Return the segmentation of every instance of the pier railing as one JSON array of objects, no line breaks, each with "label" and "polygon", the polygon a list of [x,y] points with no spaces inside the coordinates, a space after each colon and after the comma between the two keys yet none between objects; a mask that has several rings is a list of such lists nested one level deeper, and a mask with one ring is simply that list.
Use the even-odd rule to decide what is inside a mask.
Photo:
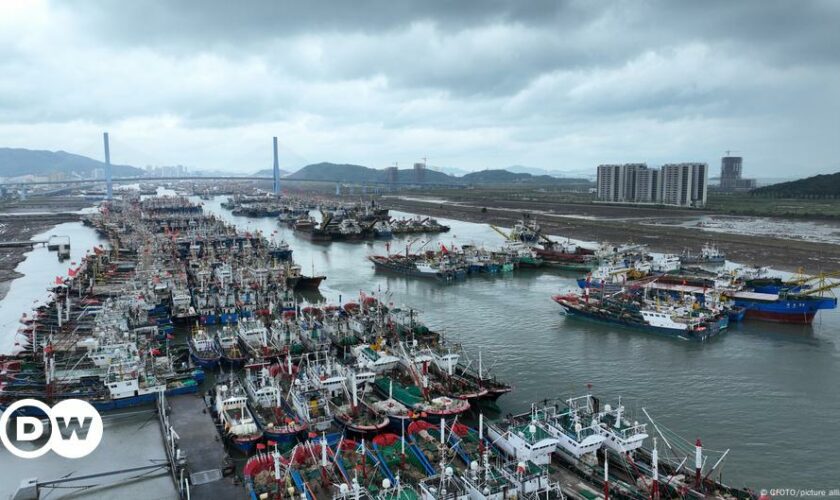
[{"label": "pier railing", "polygon": [[156,404],[162,436],[172,479],[181,499],[186,500],[190,500],[190,489],[189,478],[185,476],[185,461],[178,446],[178,435],[170,424],[166,398],[164,391],[159,391]]}]

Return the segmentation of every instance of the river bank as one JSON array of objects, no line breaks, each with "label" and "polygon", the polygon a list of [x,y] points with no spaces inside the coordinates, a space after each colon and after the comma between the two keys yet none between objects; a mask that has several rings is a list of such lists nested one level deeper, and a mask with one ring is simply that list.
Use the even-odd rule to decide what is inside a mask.
[{"label": "river bank", "polygon": [[[673,225],[655,224],[649,219],[656,216],[655,209],[623,210],[617,207],[589,206],[577,206],[569,212],[562,206],[534,206],[528,203],[483,201],[483,206],[469,202],[450,203],[439,199],[431,200],[384,197],[380,202],[389,208],[437,217],[446,217],[465,221],[510,227],[522,218],[522,213],[539,209],[538,221],[546,233],[588,241],[631,242],[645,244],[655,251],[679,253],[687,248],[696,252],[705,242],[714,241],[730,260],[757,266],[770,266],[776,269],[795,272],[801,269],[810,274],[840,268],[840,245],[821,242],[722,232],[709,233],[696,228]],[[660,217],[678,219],[696,215],[687,210],[659,213]]]},{"label": "river bank", "polygon": [[[78,221],[80,217],[78,213],[63,212],[59,213],[30,213],[22,212],[13,214],[0,214],[0,241],[4,242],[21,241],[29,241],[37,234],[41,233],[61,223]],[[22,246],[18,247],[0,247],[0,301],[5,297],[13,280],[23,275],[16,270],[18,266],[25,258],[25,254],[31,250],[29,247]]]}]

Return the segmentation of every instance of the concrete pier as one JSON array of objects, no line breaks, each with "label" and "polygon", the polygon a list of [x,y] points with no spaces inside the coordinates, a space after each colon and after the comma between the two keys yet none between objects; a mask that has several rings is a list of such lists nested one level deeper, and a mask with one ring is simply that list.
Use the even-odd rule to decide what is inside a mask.
[{"label": "concrete pier", "polygon": [[232,475],[233,469],[232,463],[225,449],[222,437],[218,432],[206,402],[201,395],[184,395],[166,398],[164,404],[168,411],[160,418],[170,460],[174,465],[173,480],[179,485],[179,489],[188,488],[189,492],[187,497],[182,490],[182,498],[199,499],[236,499],[245,497],[245,490],[243,486],[234,484]]}]

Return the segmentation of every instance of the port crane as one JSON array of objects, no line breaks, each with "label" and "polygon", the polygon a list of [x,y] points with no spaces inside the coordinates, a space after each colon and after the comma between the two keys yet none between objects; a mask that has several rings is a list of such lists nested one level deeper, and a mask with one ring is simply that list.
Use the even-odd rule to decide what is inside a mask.
[{"label": "port crane", "polygon": [[517,241],[512,235],[512,233],[507,233],[498,227],[494,225],[490,224],[489,226],[496,232],[506,239],[508,241]]}]

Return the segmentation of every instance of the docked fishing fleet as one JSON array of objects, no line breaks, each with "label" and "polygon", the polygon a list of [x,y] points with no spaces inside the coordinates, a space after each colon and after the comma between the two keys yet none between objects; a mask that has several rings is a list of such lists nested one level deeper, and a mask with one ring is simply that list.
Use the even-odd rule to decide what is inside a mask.
[{"label": "docked fishing fleet", "polygon": [[840,285],[835,275],[799,276],[790,278],[770,277],[765,269],[691,267],[683,266],[675,256],[659,256],[661,260],[676,261],[667,272],[654,266],[644,253],[635,248],[605,261],[577,281],[580,290],[554,295],[553,300],[569,315],[623,326],[687,340],[705,341],[725,331],[731,322],[753,320],[806,325],[811,323],[819,310],[837,308],[837,299],[830,291]]},{"label": "docked fishing fleet", "polygon": [[424,325],[413,308],[395,305],[387,293],[367,294],[333,304],[307,302],[295,291],[318,288],[324,276],[303,276],[288,245],[259,233],[241,232],[185,198],[164,196],[144,198],[125,196],[85,220],[109,239],[109,247],[97,247],[51,286],[53,300],[21,318],[18,354],[0,359],[0,402],[4,407],[21,398],[35,398],[51,403],[64,398],[84,398],[102,411],[152,403],[159,397],[201,391],[208,396],[208,411],[220,434],[230,454],[245,456],[243,498],[503,499],[508,498],[648,498],[662,496],[752,498],[752,491],[726,487],[717,478],[724,455],[709,461],[700,444],[688,448],[657,422],[639,423],[620,400],[612,407],[591,394],[532,405],[530,411],[495,421],[484,416],[500,414],[495,402],[513,387],[495,376],[481,351],[472,352]]}]

